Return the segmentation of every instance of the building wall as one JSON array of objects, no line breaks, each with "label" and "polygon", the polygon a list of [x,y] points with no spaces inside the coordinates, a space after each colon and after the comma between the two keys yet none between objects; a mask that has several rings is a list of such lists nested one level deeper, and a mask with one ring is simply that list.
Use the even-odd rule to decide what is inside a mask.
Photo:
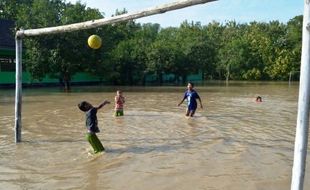
[{"label": "building wall", "polygon": [[[31,75],[27,72],[23,72],[22,76],[22,80],[23,84],[30,84],[28,85],[40,83],[45,84],[59,83],[59,80],[57,79],[51,78],[47,76],[40,81],[31,79]],[[100,81],[99,77],[97,77],[90,75],[86,73],[78,73],[72,77],[72,82],[98,82]],[[15,84],[15,72],[0,72],[0,85],[6,85]]]},{"label": "building wall", "polygon": [[[59,79],[51,78],[47,76],[42,79],[41,81],[32,79],[30,73],[26,72],[22,72],[22,83],[27,85],[38,84],[57,84],[59,83]],[[101,81],[103,80],[96,76],[91,75],[87,73],[85,73],[79,72],[81,73],[76,73],[72,78],[71,82],[76,83],[82,83],[103,82]],[[2,71],[4,72],[0,72],[0,85],[4,86],[7,85],[14,85],[15,83],[15,70],[14,72]],[[198,74],[194,74],[190,75],[187,76],[187,81],[202,81],[202,76],[199,72]],[[165,83],[169,83],[173,82],[174,76],[173,74],[168,74],[163,76],[163,82]],[[148,75],[147,78],[146,82],[149,83],[156,82],[156,76],[154,75]]]}]

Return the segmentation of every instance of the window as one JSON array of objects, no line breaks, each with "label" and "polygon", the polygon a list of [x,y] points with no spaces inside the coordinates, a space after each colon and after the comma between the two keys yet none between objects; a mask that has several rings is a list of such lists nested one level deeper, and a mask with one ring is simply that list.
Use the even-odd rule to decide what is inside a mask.
[{"label": "window", "polygon": [[0,72],[11,71],[15,71],[15,59],[11,58],[2,58],[4,57],[0,58]]}]

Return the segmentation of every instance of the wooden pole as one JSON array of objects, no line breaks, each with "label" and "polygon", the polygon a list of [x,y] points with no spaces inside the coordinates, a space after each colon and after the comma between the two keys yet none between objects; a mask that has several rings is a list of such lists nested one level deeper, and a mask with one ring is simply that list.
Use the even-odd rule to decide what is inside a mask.
[{"label": "wooden pole", "polygon": [[21,37],[24,36],[36,36],[41,35],[61,33],[87,29],[94,28],[105,25],[130,20],[136,19],[149,16],[152,15],[165,13],[165,12],[179,9],[195,5],[202,4],[214,1],[217,1],[215,0],[180,0],[173,3],[166,4],[159,6],[139,11],[129,14],[129,13],[113,17],[95,20],[78,23],[68,25],[53,27],[34,29],[25,30],[17,31],[16,35]]},{"label": "wooden pole", "polygon": [[18,37],[16,37],[16,85],[15,104],[15,143],[21,142],[21,119],[22,99],[22,39]]},{"label": "wooden pole", "polygon": [[119,15],[114,17],[95,20],[78,23],[67,25],[54,27],[42,28],[38,29],[20,30],[16,31],[16,77],[15,112],[15,141],[16,143],[21,141],[21,119],[22,97],[22,38],[26,37],[60,33],[69,32],[94,28],[105,25],[130,20],[136,19],[153,15],[165,13],[165,12],[179,9],[205,3],[211,2],[217,0],[180,0],[173,3],[166,4],[159,6],[135,12],[135,13]]},{"label": "wooden pole", "polygon": [[294,153],[294,159],[292,173],[291,190],[303,190],[305,172],[307,151],[308,138],[309,118],[310,81],[310,58],[309,54],[310,50],[310,22],[309,24],[310,18],[310,0],[305,0],[304,7],[302,45],[301,67],[300,74],[300,85],[299,89],[298,110],[296,131]]}]

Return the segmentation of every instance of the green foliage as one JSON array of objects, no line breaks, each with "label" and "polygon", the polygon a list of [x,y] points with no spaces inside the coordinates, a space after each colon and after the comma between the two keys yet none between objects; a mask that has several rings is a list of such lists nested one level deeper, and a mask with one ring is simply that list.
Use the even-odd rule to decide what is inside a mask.
[{"label": "green foliage", "polygon": [[[87,47],[87,38],[93,33],[98,33],[103,32],[101,28],[92,30],[52,35],[41,36],[28,39],[25,40],[26,54],[26,59],[25,61],[27,70],[29,71],[34,79],[42,79],[46,74],[56,78],[64,82],[66,88],[70,88],[69,83],[72,77],[76,72],[83,71],[93,72],[94,66],[100,67],[97,69],[100,71],[101,60],[102,54],[94,52]],[[55,0],[51,1],[47,0],[34,0],[30,6],[22,5],[20,10],[17,14],[17,25],[26,29],[29,28],[35,28],[48,27],[74,23],[94,19],[103,18],[99,10],[86,8],[86,6],[80,3],[72,4],[67,4],[60,0]]]},{"label": "green foliage", "polygon": [[[56,77],[68,84],[72,76],[77,72],[85,72],[90,73],[114,84],[127,85],[144,84],[146,74],[155,74],[160,85],[163,80],[163,74],[174,74],[176,82],[186,82],[186,75],[202,72],[204,79],[233,80],[287,80],[290,73],[298,73],[300,65],[302,20],[302,16],[296,16],[286,24],[275,21],[267,23],[253,22],[245,24],[241,24],[231,21],[222,24],[214,21],[205,26],[198,23],[185,21],[178,27],[161,28],[159,24],[139,24],[132,20],[89,30],[84,30],[75,32],[35,37],[24,40],[25,54],[25,66],[34,79],[41,79],[47,75]],[[79,2],[75,4],[67,3],[63,0],[1,0],[0,5],[0,18],[16,20],[16,27],[26,29],[56,26],[103,18],[104,13],[100,13],[98,9],[92,9]],[[92,34],[96,34],[102,37],[103,45],[99,50],[90,49],[87,45],[87,38]],[[124,10],[116,10],[115,15],[128,13]]]},{"label": "green foliage", "polygon": [[0,19],[7,19],[16,20],[17,18],[17,14],[23,7],[28,6],[32,4],[33,0],[1,0],[0,3]]}]

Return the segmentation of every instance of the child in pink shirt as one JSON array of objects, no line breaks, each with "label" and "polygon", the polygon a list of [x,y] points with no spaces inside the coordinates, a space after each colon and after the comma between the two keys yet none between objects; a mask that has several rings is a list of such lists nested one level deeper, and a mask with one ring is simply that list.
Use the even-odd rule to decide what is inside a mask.
[{"label": "child in pink shirt", "polygon": [[115,97],[115,116],[122,116],[124,115],[123,106],[125,102],[125,97],[123,97],[122,92],[123,91],[117,90],[117,95]]}]

